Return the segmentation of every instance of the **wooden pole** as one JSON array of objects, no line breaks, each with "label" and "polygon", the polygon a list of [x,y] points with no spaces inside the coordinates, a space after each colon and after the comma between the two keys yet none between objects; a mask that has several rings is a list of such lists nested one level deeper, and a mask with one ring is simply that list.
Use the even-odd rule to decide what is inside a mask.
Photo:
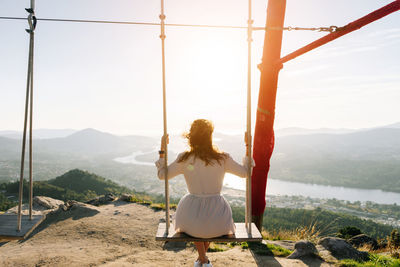
[{"label": "wooden pole", "polygon": [[280,59],[282,39],[282,30],[275,30],[283,28],[286,5],[286,0],[268,0],[266,27],[262,62],[260,65],[261,74],[260,89],[259,94],[254,138],[253,157],[255,161],[255,165],[252,175],[252,210],[253,220],[261,233],[263,215],[265,207],[265,197],[267,178],[269,167],[269,163],[273,148],[274,140],[273,126],[274,122],[275,106],[278,77],[280,69],[275,63]]}]

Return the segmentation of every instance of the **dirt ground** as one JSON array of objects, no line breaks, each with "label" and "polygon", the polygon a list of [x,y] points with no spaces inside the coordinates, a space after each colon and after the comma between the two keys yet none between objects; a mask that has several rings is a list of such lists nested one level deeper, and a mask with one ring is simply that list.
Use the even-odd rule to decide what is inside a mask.
[{"label": "dirt ground", "polygon": [[[66,266],[70,267],[78,266],[192,266],[197,254],[192,244],[167,244],[155,241],[155,234],[160,219],[164,217],[164,212],[156,212],[146,206],[118,201],[113,203],[99,207],[89,205],[64,212],[48,215],[47,219],[25,240],[0,243],[0,266]],[[214,267],[224,266],[330,266],[326,263],[315,259],[303,260],[293,260],[268,256],[260,256],[255,254],[250,250],[238,246],[225,251],[207,253]]]}]

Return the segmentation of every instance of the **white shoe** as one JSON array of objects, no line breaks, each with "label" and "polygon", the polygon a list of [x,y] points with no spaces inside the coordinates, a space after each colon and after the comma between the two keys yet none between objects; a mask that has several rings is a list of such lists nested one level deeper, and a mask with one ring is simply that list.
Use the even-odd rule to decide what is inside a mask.
[{"label": "white shoe", "polygon": [[202,263],[198,260],[197,259],[194,263],[194,267],[202,267]]},{"label": "white shoe", "polygon": [[212,265],[210,260],[208,260],[208,263],[205,263],[201,266],[204,267],[210,267],[214,266]]}]

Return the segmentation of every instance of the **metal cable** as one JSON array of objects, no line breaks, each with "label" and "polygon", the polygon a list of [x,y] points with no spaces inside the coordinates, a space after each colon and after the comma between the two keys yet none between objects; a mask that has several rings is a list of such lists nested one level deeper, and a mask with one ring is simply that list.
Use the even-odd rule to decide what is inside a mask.
[{"label": "metal cable", "polygon": [[[152,26],[160,26],[160,23],[144,22],[122,21],[100,20],[73,19],[68,19],[46,18],[37,18],[38,21],[61,22],[86,23],[111,24],[137,25]],[[164,23],[165,26],[178,27],[188,27],[205,28],[228,29],[248,29],[248,26],[226,25],[219,25],[197,24],[191,24],[169,23]],[[341,28],[336,26],[322,27],[295,27],[289,26],[287,27],[272,27],[268,29],[275,30],[284,30],[289,31],[302,30],[324,32],[335,32]],[[18,17],[0,17],[0,19],[7,20],[26,20],[26,18]],[[266,27],[252,27],[252,30],[266,30]]]}]

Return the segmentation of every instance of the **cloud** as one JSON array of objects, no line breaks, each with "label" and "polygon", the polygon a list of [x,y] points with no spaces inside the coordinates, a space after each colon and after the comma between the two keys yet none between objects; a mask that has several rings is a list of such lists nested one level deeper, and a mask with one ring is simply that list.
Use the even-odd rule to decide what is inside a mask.
[{"label": "cloud", "polygon": [[398,74],[396,73],[385,73],[387,74],[373,75],[352,75],[334,76],[320,80],[321,82],[328,83],[337,82],[356,83],[360,83],[361,80],[364,83],[369,83],[377,81],[388,81],[400,83],[400,78]]},{"label": "cloud", "polygon": [[288,76],[289,77],[298,76],[306,74],[310,74],[314,73],[319,72],[330,67],[330,65],[326,64],[325,65],[311,66],[313,67],[299,68],[297,66],[295,70],[291,70],[291,68],[286,71],[284,75]]},{"label": "cloud", "polygon": [[379,36],[395,33],[400,33],[400,28],[393,28],[389,29],[386,29],[374,32],[368,34],[368,37],[381,37]]},{"label": "cloud", "polygon": [[391,39],[400,38],[400,30],[398,33],[394,33],[386,36],[386,39]]}]

